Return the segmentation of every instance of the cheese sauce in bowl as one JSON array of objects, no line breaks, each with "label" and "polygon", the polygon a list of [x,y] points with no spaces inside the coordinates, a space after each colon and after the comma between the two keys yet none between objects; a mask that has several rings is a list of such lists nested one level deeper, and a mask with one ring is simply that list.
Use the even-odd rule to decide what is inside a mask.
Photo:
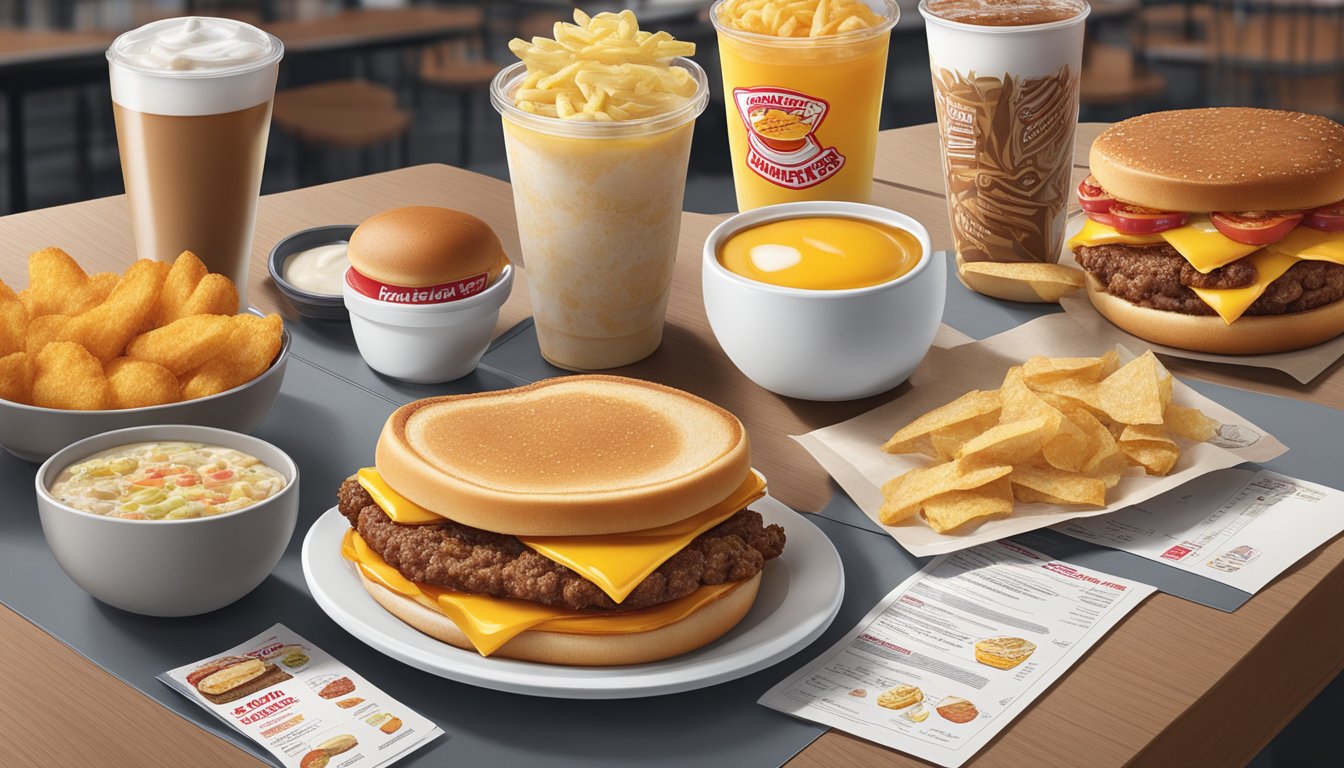
[{"label": "cheese sauce in bowl", "polygon": [[101,452],[67,468],[59,475],[50,492],[60,502],[89,513],[132,520],[186,519],[218,515],[252,506],[278,493],[287,483],[285,477],[253,456],[233,448],[192,442],[146,442],[121,446]]}]

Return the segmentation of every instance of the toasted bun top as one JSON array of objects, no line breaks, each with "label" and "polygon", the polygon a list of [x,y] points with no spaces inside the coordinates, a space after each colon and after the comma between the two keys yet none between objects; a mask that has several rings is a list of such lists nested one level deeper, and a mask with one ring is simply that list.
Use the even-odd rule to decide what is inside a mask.
[{"label": "toasted bun top", "polygon": [[1110,194],[1125,202],[1158,209],[1191,212],[1277,210],[1315,208],[1344,199],[1344,126],[1321,116],[1286,111],[1248,108],[1209,108],[1150,113],[1115,123],[1096,139],[1090,151],[1090,171]]},{"label": "toasted bun top", "polygon": [[496,234],[484,221],[464,212],[433,206],[411,206],[384,211],[365,220],[355,231],[349,240],[348,253],[351,264],[358,272],[374,280],[391,285],[409,287],[434,286],[485,273],[491,285],[509,261]]},{"label": "toasted bun top", "polygon": [[394,490],[417,504],[466,525],[512,535],[595,535],[644,530],[684,520],[727,498],[750,472],[749,442],[743,426],[731,413],[696,396],[657,384],[615,376],[585,375],[558,378],[499,392],[422,399],[399,408],[388,419],[377,444],[377,470]]}]

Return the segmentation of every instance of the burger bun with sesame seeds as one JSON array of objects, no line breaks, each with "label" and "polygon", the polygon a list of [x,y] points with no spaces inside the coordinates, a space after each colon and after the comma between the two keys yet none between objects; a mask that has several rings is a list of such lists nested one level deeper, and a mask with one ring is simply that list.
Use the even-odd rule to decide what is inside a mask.
[{"label": "burger bun with sesame seeds", "polygon": [[1192,212],[1312,209],[1344,199],[1344,126],[1325,117],[1289,111],[1234,107],[1165,111],[1146,114],[1113,125],[1096,139],[1090,150],[1090,172],[1111,195],[1124,202],[1160,210]]}]

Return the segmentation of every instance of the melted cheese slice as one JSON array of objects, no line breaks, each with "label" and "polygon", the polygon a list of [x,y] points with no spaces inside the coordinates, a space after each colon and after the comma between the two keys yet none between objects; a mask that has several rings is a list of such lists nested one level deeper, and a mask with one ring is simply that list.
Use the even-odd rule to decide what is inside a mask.
[{"label": "melted cheese slice", "polygon": [[439,523],[443,522],[445,518],[418,505],[393,491],[383,479],[376,468],[361,468],[356,475],[358,483],[394,523],[411,525]]},{"label": "melted cheese slice", "polygon": [[1297,260],[1320,260],[1344,265],[1344,233],[1329,233],[1299,225],[1278,241],[1262,247],[1238,243],[1217,232],[1208,216],[1198,216],[1185,226],[1155,235],[1126,235],[1088,218],[1079,233],[1069,240],[1068,248],[1119,243],[1146,246],[1166,241],[1203,274],[1242,258],[1247,258],[1257,269],[1257,279],[1251,286],[1233,289],[1190,288],[1229,324],[1241,316],[1267,289],[1270,283],[1282,276]]},{"label": "melted cheese slice", "polygon": [[731,517],[747,505],[764,496],[766,484],[763,476],[753,470],[741,486],[724,501],[688,519],[662,527],[636,532],[587,537],[518,537],[524,544],[545,557],[573,570],[598,586],[617,603],[623,602],[630,593],[662,564],[687,546],[698,536]]},{"label": "melted cheese slice", "polygon": [[1333,233],[1316,230],[1308,227],[1299,226],[1282,239],[1268,246],[1269,250],[1296,256],[1300,259],[1326,261],[1344,265],[1344,232]]},{"label": "melted cheese slice", "polygon": [[[629,533],[594,536],[517,536],[522,543],[543,556],[569,568],[593,583],[619,604],[658,567],[687,546],[698,536],[724,521],[765,494],[765,478],[753,470],[746,480],[724,501],[688,519],[654,529]],[[357,474],[359,483],[394,522],[405,524],[439,523],[443,518],[401,496],[391,489],[374,468],[363,468]]]},{"label": "melted cheese slice", "polygon": [[1079,246],[1092,246],[1121,243],[1135,245],[1153,245],[1165,243],[1177,250],[1198,271],[1204,274],[1255,252],[1260,246],[1242,244],[1228,238],[1215,228],[1208,216],[1193,216],[1185,226],[1152,235],[1130,235],[1122,233],[1108,226],[1087,218],[1079,233],[1069,240],[1068,247],[1073,249]]},{"label": "melted cheese slice", "polygon": [[684,598],[632,612],[604,615],[564,610],[533,603],[458,592],[416,583],[406,579],[372,550],[357,532],[352,529],[346,532],[341,549],[342,556],[355,564],[366,578],[448,617],[468,638],[482,656],[489,656],[521,632],[529,630],[595,635],[641,633],[655,630],[681,620],[740,586],[741,582],[704,586]]},{"label": "melted cheese slice", "polygon": [[1296,256],[1268,250],[1261,250],[1246,258],[1256,267],[1257,277],[1255,282],[1246,287],[1230,289],[1211,289],[1191,287],[1194,292],[1207,304],[1229,325],[1238,318],[1265,292],[1271,282],[1277,279],[1300,259]]},{"label": "melted cheese slice", "polygon": [[1094,246],[1119,243],[1138,245],[1156,245],[1166,243],[1165,239],[1160,235],[1129,235],[1121,233],[1113,228],[1095,221],[1089,218],[1084,218],[1083,228],[1067,242],[1067,247],[1072,250],[1080,246]]},{"label": "melted cheese slice", "polygon": [[1220,233],[1207,216],[1192,216],[1187,225],[1158,234],[1183,256],[1200,273],[1205,274],[1257,251],[1263,246],[1242,244]]}]

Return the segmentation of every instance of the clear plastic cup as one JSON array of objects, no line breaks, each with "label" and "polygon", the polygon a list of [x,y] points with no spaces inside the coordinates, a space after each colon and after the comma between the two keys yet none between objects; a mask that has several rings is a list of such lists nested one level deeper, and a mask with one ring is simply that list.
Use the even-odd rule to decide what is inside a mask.
[{"label": "clear plastic cup", "polygon": [[650,355],[660,343],[677,250],[686,175],[695,119],[707,105],[708,89],[705,72],[690,59],[678,58],[672,63],[689,71],[699,85],[695,94],[676,110],[654,117],[620,122],[573,121],[530,114],[516,107],[511,94],[527,72],[522,62],[503,69],[492,82],[490,99],[502,118],[522,253],[541,352],[550,363],[571,370],[601,370],[631,363]]}]

